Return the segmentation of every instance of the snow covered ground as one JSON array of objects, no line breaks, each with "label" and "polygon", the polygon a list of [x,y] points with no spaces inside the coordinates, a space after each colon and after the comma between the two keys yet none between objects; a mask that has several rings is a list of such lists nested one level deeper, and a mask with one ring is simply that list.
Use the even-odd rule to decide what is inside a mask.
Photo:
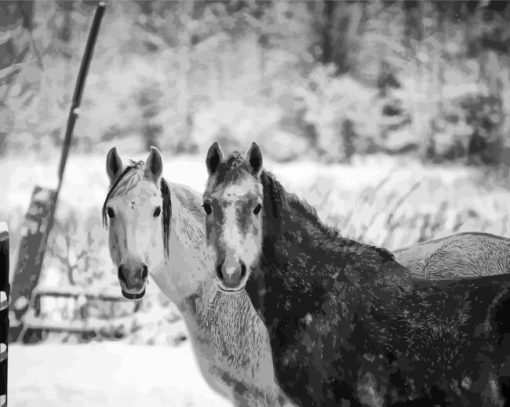
[{"label": "snow covered ground", "polygon": [[9,346],[9,379],[8,388],[9,406],[14,407],[124,407],[133,406],[156,407],[177,407],[184,406],[225,407],[231,405],[228,401],[212,391],[205,382],[198,369],[189,341],[175,348],[155,346],[151,347],[102,342],[85,345],[73,345],[51,344],[26,346],[14,345]]},{"label": "snow covered ground", "polygon": [[[340,226],[345,235],[390,248],[401,247],[415,242],[419,238],[431,238],[462,231],[484,231],[507,236],[510,229],[510,218],[508,214],[509,191],[491,182],[473,169],[461,167],[424,166],[412,161],[401,162],[385,157],[355,161],[352,165],[324,165],[305,161],[282,164],[267,163],[266,167],[274,172],[288,189],[296,191],[318,209],[320,216],[331,224]],[[169,406],[229,406],[228,402],[211,391],[202,378],[188,342],[176,347],[144,346],[102,342],[85,345],[47,344],[32,346],[11,346],[9,350],[9,406],[87,406],[146,406],[150,407]],[[85,226],[75,232],[101,224],[100,209],[107,191],[104,156],[89,156],[72,154],[68,163],[57,215],[58,220],[79,218]],[[50,187],[56,184],[57,159],[50,158],[45,162],[29,157],[10,156],[0,161],[0,172],[7,175],[1,179],[0,218],[8,221],[12,235],[19,234],[20,223],[35,184]],[[204,156],[165,157],[164,174],[169,181],[186,184],[202,192],[206,179]],[[98,258],[98,266],[113,268],[107,252],[95,252],[105,248],[106,230],[100,226],[94,236],[102,247],[91,246],[88,250]],[[130,156],[119,149],[122,158],[145,159],[147,154]],[[154,343],[161,343],[152,331],[144,331]],[[52,275],[46,268],[41,277]]]}]

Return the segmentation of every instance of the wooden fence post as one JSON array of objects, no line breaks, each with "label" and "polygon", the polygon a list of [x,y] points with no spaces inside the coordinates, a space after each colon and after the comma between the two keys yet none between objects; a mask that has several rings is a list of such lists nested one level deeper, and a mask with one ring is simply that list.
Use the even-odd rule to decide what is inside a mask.
[{"label": "wooden fence post", "polygon": [[9,236],[6,222],[0,222],[0,407],[7,407],[7,392],[8,370],[8,341],[9,319]]},{"label": "wooden fence post", "polygon": [[53,224],[56,201],[56,192],[50,189],[36,186],[33,192],[30,204],[22,226],[16,269],[12,283],[12,291],[10,297],[12,321],[10,325],[10,342],[17,342],[23,330],[23,317],[27,311],[32,299],[32,294],[38,283],[41,272],[48,236]]},{"label": "wooden fence post", "polygon": [[105,3],[101,1],[97,5],[91,28],[80,67],[69,113],[64,139],[64,143],[58,170],[58,185],[56,190],[35,186],[22,229],[22,237],[19,245],[17,266],[14,274],[11,301],[13,311],[10,332],[10,339],[12,343],[23,338],[23,318],[28,310],[31,303],[33,291],[38,284],[49,234],[53,225],[54,217],[70,147],[72,135],[83,93],[85,81],[105,8]]}]

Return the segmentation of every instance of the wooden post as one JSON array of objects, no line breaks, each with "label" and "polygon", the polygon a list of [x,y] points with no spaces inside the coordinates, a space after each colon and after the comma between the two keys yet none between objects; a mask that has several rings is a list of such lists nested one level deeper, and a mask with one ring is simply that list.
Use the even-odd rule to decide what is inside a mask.
[{"label": "wooden post", "polygon": [[23,329],[22,319],[32,301],[32,294],[38,283],[42,267],[48,236],[53,224],[56,201],[56,190],[35,186],[30,204],[22,226],[20,244],[18,250],[17,265],[12,284],[12,291],[10,299],[12,320],[9,332],[10,341],[14,342],[18,340]]},{"label": "wooden post", "polygon": [[23,317],[27,311],[32,299],[32,293],[39,280],[47,242],[48,236],[52,227],[59,194],[62,185],[64,173],[71,143],[74,126],[78,116],[78,110],[82,98],[86,77],[105,8],[104,2],[99,2],[96,9],[88,39],[86,44],[84,56],[81,63],[69,113],[64,139],[64,143],[58,170],[58,186],[56,190],[37,186],[34,189],[28,211],[26,215],[22,229],[22,236],[18,252],[17,264],[13,281],[13,286],[11,300],[13,311],[13,319],[9,333],[11,342],[19,339],[23,331]]},{"label": "wooden post", "polygon": [[9,319],[9,236],[6,222],[0,222],[0,407],[7,407],[7,393],[8,371],[8,341]]}]

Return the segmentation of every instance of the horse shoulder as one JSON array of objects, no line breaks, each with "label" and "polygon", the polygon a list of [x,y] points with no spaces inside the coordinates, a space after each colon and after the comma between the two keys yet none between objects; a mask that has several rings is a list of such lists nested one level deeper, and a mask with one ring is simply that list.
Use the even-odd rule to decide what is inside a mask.
[{"label": "horse shoulder", "polygon": [[351,274],[357,275],[363,290],[369,293],[370,298],[377,300],[389,308],[394,303],[397,296],[411,291],[413,284],[411,276],[408,269],[397,261],[392,253],[385,249],[380,247],[364,245],[360,245],[356,250],[357,259],[355,260]]}]

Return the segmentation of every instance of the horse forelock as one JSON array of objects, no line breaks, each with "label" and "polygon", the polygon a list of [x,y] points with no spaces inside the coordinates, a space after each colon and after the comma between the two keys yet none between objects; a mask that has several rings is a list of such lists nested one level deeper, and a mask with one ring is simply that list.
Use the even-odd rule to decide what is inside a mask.
[{"label": "horse forelock", "polygon": [[237,151],[232,152],[223,163],[229,170],[243,168],[248,169],[248,164],[244,157]]},{"label": "horse forelock", "polygon": [[126,167],[113,183],[110,188],[105,199],[102,209],[102,214],[103,226],[108,226],[107,209],[107,204],[109,200],[127,193],[134,188],[143,177],[143,172],[137,171],[144,168],[144,161],[130,161],[130,165]]},{"label": "horse forelock", "polygon": [[235,151],[227,157],[227,159],[220,163],[215,174],[215,184],[217,185],[225,183],[234,183],[241,179],[242,177],[250,174],[250,168],[249,164],[245,159],[239,152]]}]

